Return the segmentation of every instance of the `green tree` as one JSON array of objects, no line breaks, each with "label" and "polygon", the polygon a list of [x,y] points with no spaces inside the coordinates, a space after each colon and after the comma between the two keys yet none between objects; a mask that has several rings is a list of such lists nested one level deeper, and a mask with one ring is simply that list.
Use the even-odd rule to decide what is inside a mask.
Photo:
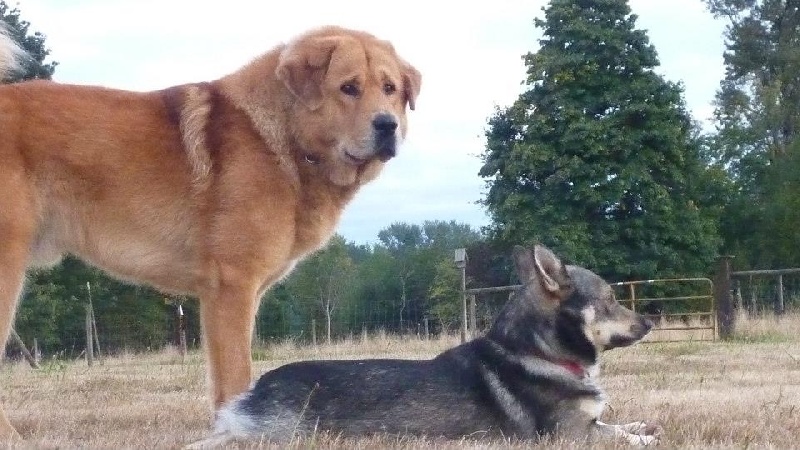
[{"label": "green tree", "polygon": [[681,86],[664,80],[652,70],[659,65],[657,54],[644,31],[635,28],[637,17],[632,14],[626,0],[552,0],[535,26],[543,30],[539,51],[524,56],[527,72],[527,89],[512,106],[499,110],[490,118],[481,176],[487,178],[488,192],[483,202],[492,217],[491,234],[505,245],[537,241],[547,244],[572,259],[613,278],[635,278],[707,273],[719,243],[714,209],[706,209],[712,187],[705,182],[704,146],[684,105]]},{"label": "green tree", "polygon": [[798,140],[800,129],[800,5],[794,0],[705,0],[709,10],[717,17],[727,20],[725,61],[726,73],[716,97],[715,117],[718,129],[714,141],[717,159],[725,165],[735,183],[735,190],[723,216],[722,229],[727,251],[738,255],[738,266],[783,266],[800,264],[800,255],[790,250],[800,246],[795,224],[800,220],[800,213],[794,200],[800,193],[796,172]]},{"label": "green tree", "polygon": [[14,76],[11,77],[10,81],[17,81],[33,79],[50,79],[54,73],[57,62],[45,62],[45,59],[50,55],[50,50],[45,47],[45,42],[46,36],[37,31],[29,35],[30,23],[20,18],[21,11],[17,8],[10,8],[5,1],[0,0],[0,19],[7,24],[10,34],[28,54],[29,58],[22,62],[22,71]]},{"label": "green tree", "polygon": [[429,305],[426,312],[436,318],[441,325],[442,329],[449,329],[460,320],[462,294],[460,289],[461,279],[461,275],[459,270],[454,264],[452,260],[442,259],[434,266],[434,276],[428,291]]},{"label": "green tree", "polygon": [[343,237],[337,234],[333,236],[327,246],[310,257],[299,265],[287,283],[289,290],[296,299],[311,302],[313,308],[321,312],[325,318],[326,342],[331,343],[333,318],[334,313],[354,290],[354,282],[353,278],[356,270],[355,266],[349,255],[347,243]]},{"label": "green tree", "polygon": [[482,239],[481,235],[469,226],[452,221],[425,221],[421,226],[404,223],[395,223],[380,232],[378,238],[394,259],[394,279],[387,280],[387,284],[395,285],[399,294],[399,325],[402,330],[406,322],[418,324],[426,314],[449,320],[448,311],[458,307],[458,298],[453,296],[450,286],[457,290],[460,283],[458,276],[453,285],[454,253],[455,248],[465,248]]}]

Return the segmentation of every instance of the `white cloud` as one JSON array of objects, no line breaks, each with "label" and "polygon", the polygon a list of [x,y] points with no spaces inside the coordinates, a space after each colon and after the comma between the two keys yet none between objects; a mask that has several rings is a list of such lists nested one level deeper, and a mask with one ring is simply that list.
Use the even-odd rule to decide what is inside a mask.
[{"label": "white cloud", "polygon": [[[500,0],[489,2],[433,1],[408,0],[398,3],[378,3],[367,0],[335,2],[320,0],[297,0],[280,3],[280,10],[271,2],[234,0],[218,3],[184,0],[96,0],[76,2],[56,0],[19,0],[23,17],[32,23],[32,29],[45,33],[54,59],[60,62],[55,79],[64,82],[97,84],[126,89],[145,90],[220,77],[278,43],[314,26],[333,24],[362,29],[392,41],[400,53],[423,72],[423,86],[416,110],[410,113],[410,136],[406,144],[380,177],[360,193],[346,211],[340,229],[349,240],[374,242],[378,231],[394,221],[417,222],[428,219],[456,220],[480,227],[489,221],[476,203],[484,190],[484,181],[478,177],[486,121],[496,106],[508,105],[516,98],[525,75],[521,54],[536,50],[539,31],[533,27],[533,18],[540,15],[546,1]],[[687,104],[700,120],[710,116],[710,103],[722,74],[722,23],[714,22],[698,0],[631,0],[631,6],[659,52],[665,78],[685,83]]]}]

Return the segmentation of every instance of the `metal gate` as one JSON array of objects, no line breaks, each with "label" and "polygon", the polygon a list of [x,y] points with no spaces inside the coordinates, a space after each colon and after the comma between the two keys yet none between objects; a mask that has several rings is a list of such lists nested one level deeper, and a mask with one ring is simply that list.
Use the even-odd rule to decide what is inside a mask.
[{"label": "metal gate", "polygon": [[[645,280],[611,283],[611,286],[623,291],[627,297],[618,298],[619,302],[633,310],[641,313],[654,321],[656,325],[643,342],[673,342],[706,340],[715,341],[718,337],[718,330],[715,305],[713,282],[707,278],[675,278],[671,279],[663,279]],[[641,291],[650,286],[662,286],[667,290],[678,287],[683,291],[689,291],[691,295],[661,295],[649,296]],[[678,313],[665,313],[663,305],[670,302],[688,302],[691,307],[697,306],[697,310]],[[661,313],[653,313],[652,309],[659,309]],[[651,312],[642,311],[650,307]],[[652,308],[655,303],[656,307]]]}]

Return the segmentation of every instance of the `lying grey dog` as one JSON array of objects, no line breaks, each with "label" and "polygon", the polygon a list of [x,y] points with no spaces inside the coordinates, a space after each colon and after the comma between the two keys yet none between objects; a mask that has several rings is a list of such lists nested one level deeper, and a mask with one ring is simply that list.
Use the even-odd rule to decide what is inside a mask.
[{"label": "lying grey dog", "polygon": [[191,449],[219,445],[233,439],[263,439],[282,442],[322,430],[347,436],[376,434],[440,436],[450,438],[491,435],[532,439],[551,434],[570,439],[620,439],[639,446],[657,442],[660,429],[640,421],[624,425],[607,425],[598,420],[606,405],[605,395],[596,383],[598,355],[605,350],[635,343],[650,331],[652,322],[617,303],[611,287],[594,273],[581,267],[565,266],[549,249],[537,245],[533,250],[517,246],[514,251],[516,270],[523,285],[505,306],[486,335],[449,350],[429,361],[388,359],[308,361],[287,364],[263,375],[250,390],[224,407],[218,415],[213,436],[192,445]]}]

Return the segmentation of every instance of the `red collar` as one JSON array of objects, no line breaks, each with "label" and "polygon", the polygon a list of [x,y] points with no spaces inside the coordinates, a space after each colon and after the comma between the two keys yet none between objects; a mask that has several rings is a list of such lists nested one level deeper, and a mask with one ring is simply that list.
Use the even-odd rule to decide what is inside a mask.
[{"label": "red collar", "polygon": [[572,361],[568,361],[564,360],[565,361],[550,361],[558,365],[559,365],[580,378],[586,378],[587,372],[582,365],[576,362]]},{"label": "red collar", "polygon": [[552,358],[542,352],[538,350],[534,352],[535,356],[541,359],[549,362],[559,366],[563,368],[574,375],[580,378],[585,378],[589,374],[583,365],[575,361],[563,359],[558,359]]}]

